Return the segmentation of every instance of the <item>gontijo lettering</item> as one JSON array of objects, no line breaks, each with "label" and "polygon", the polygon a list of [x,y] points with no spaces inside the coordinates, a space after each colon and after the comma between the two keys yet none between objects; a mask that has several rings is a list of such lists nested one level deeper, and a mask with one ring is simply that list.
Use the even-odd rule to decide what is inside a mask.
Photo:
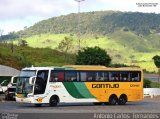
[{"label": "gontijo lettering", "polygon": [[92,84],[92,88],[119,88],[119,84]]}]

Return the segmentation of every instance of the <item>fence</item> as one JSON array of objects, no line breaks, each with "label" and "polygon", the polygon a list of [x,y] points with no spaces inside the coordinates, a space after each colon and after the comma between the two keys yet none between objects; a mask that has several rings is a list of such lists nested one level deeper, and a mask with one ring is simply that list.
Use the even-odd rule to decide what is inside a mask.
[{"label": "fence", "polygon": [[156,96],[160,95],[160,88],[145,88],[143,89],[144,93],[144,96],[148,96],[146,95],[152,96]]}]

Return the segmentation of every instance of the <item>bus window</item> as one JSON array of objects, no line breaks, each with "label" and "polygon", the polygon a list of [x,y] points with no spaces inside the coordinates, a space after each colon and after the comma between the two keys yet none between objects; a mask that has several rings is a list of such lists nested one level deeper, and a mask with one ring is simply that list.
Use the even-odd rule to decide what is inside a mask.
[{"label": "bus window", "polygon": [[73,71],[66,71],[65,74],[65,80],[68,81],[77,81],[77,72]]},{"label": "bus window", "polygon": [[87,81],[95,81],[96,75],[96,73],[94,72],[87,72]]},{"label": "bus window", "polygon": [[130,73],[131,81],[135,82],[134,81],[138,82],[136,81],[140,81],[140,73],[138,72],[132,72]]},{"label": "bus window", "polygon": [[48,76],[48,70],[39,70],[37,74],[37,77],[45,81],[47,80]]},{"label": "bus window", "polygon": [[87,73],[85,72],[80,72],[80,81],[86,81],[87,77]]},{"label": "bus window", "polygon": [[50,80],[50,82],[63,82],[64,80],[64,72],[62,71],[51,71]]},{"label": "bus window", "polygon": [[50,82],[54,82],[58,81],[58,72],[53,72],[52,70],[50,77],[50,81],[49,79]]},{"label": "bus window", "polygon": [[45,91],[46,86],[48,77],[48,72],[50,71],[46,70],[39,70],[37,74],[37,76],[35,84],[35,90],[34,94],[43,94]]},{"label": "bus window", "polygon": [[120,72],[120,81],[125,81],[123,82],[128,81],[130,80],[130,78],[129,73],[124,71],[125,72]]},{"label": "bus window", "polygon": [[64,80],[64,72],[58,72],[58,81],[63,82]]},{"label": "bus window", "polygon": [[98,81],[104,81],[104,72],[96,72],[95,76],[96,76],[95,80]]},{"label": "bus window", "polygon": [[119,72],[111,72],[110,71],[111,75],[110,81],[119,81],[119,74],[120,76]]},{"label": "bus window", "polygon": [[104,81],[109,81],[109,72],[104,72]]}]

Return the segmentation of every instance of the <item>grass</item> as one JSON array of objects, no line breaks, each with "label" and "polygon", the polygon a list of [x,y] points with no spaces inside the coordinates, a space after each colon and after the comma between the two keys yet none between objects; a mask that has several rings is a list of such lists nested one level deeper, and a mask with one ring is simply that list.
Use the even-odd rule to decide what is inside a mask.
[{"label": "grass", "polygon": [[152,72],[158,72],[158,70],[155,65],[153,61],[149,62],[143,62],[133,63],[129,63],[136,66],[139,66],[144,69],[147,69],[147,71]]},{"label": "grass", "polygon": [[[104,36],[91,34],[92,35],[82,35],[81,38],[81,48],[98,46],[106,50],[111,57],[113,63],[118,63],[132,65],[136,65],[151,72],[157,72],[157,68],[156,68],[152,59],[153,56],[160,54],[160,52],[159,48],[156,49],[157,46],[155,46],[160,40],[157,34],[152,34],[147,37],[148,36],[144,37],[139,36],[134,33],[129,31],[125,33],[121,28],[113,33],[108,34]],[[43,34],[31,36],[32,37],[22,38],[27,41],[29,46],[35,48],[46,48],[57,49],[57,48],[59,44],[64,38],[65,37],[70,37],[70,34],[52,34],[46,33],[48,34]],[[69,51],[71,53],[76,53],[78,44],[77,43],[77,36],[74,34],[71,36],[73,40],[72,44],[73,44]],[[49,65],[53,63],[51,62],[45,62],[43,59],[43,65]],[[18,43],[18,39],[14,41],[14,45]],[[38,65],[42,63],[36,62],[37,66]],[[157,43],[152,43],[155,39]]]},{"label": "grass", "polygon": [[[48,34],[40,34],[42,35],[37,35],[25,38],[23,39],[26,40],[29,46],[35,48],[46,48],[46,47],[50,48],[55,49],[61,41],[62,40],[63,40],[65,36],[70,36],[67,34],[54,34],[56,35]],[[18,40],[15,40],[14,43],[17,44],[18,44]]]},{"label": "grass", "polygon": [[[14,46],[14,51],[12,54],[10,47],[9,47],[5,45],[0,45],[0,64],[1,64],[13,67],[17,69],[20,69],[24,67],[33,65],[36,66],[60,66],[70,64],[74,64],[75,60],[75,55],[71,54],[67,54],[60,52],[59,51],[48,48],[38,48],[26,47]],[[7,55],[5,54],[6,52],[7,54]],[[65,57],[66,56],[68,57]]]},{"label": "grass", "polygon": [[160,88],[160,83],[155,82],[151,82],[151,88]]}]

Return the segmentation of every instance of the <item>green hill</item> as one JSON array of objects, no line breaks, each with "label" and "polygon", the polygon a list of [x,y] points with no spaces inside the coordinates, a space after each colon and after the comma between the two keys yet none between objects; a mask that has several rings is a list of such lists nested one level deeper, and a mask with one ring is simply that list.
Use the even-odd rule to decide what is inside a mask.
[{"label": "green hill", "polygon": [[13,53],[11,49],[11,44],[0,44],[0,64],[10,66],[20,70],[20,69],[25,67],[28,66],[34,65],[35,66],[61,66],[69,64],[73,64],[75,59],[75,56],[71,54],[67,54],[68,57],[65,58],[66,55],[65,54],[60,52],[56,50],[54,50],[47,48],[35,48],[27,47],[17,46],[13,46]]},{"label": "green hill", "polygon": [[[80,21],[81,34],[99,34],[106,35],[106,34],[115,32],[118,29],[122,29],[125,31],[131,31],[138,35],[147,35],[151,34],[158,33],[160,32],[160,14],[149,13],[129,12],[125,12],[105,11],[96,11],[98,12],[94,12],[80,13],[81,23]],[[71,13],[73,14],[58,16],[60,17],[55,17],[45,20],[39,22],[28,28],[26,27],[24,31],[22,31],[17,34],[12,33],[5,36],[2,36],[2,39],[15,38],[21,36],[25,37],[24,36],[28,37],[29,36],[42,34],[49,33],[55,34],[68,33],[73,34],[77,33],[78,15],[79,14]]]},{"label": "green hill", "polygon": [[[124,31],[131,31],[137,34],[138,35],[148,35],[152,33],[159,33],[160,31],[160,14],[148,13],[121,12],[107,11],[101,11],[99,12],[95,12],[81,13],[80,16],[81,20],[80,25],[82,35],[83,34],[100,34],[104,35],[115,31],[119,28],[123,28]],[[51,19],[44,20],[37,23],[23,32],[21,33],[25,36],[28,36],[41,34],[48,33],[58,34],[65,33],[73,33],[73,34],[77,33],[78,15],[79,14],[69,14],[69,15],[50,18]]]},{"label": "green hill", "polygon": [[[148,13],[121,12],[107,11],[102,11],[98,12],[94,12],[82,13],[80,14],[81,18],[80,26],[81,34],[81,47],[87,47],[87,46],[91,47],[98,46],[106,50],[111,56],[113,60],[113,63],[120,63],[132,65],[137,65],[149,71],[158,71],[154,65],[152,58],[155,54],[156,55],[160,54],[159,45],[160,47],[160,14]],[[58,17],[54,17],[46,20],[41,21],[32,26],[21,31],[17,33],[12,33],[1,37],[2,40],[9,39],[15,39],[14,43],[17,44],[20,39],[26,40],[30,47],[39,48],[49,48],[56,49],[61,41],[66,37],[72,37],[72,47],[67,53],[75,53],[77,50],[77,35],[78,14],[70,14],[68,15],[63,15]]]}]

